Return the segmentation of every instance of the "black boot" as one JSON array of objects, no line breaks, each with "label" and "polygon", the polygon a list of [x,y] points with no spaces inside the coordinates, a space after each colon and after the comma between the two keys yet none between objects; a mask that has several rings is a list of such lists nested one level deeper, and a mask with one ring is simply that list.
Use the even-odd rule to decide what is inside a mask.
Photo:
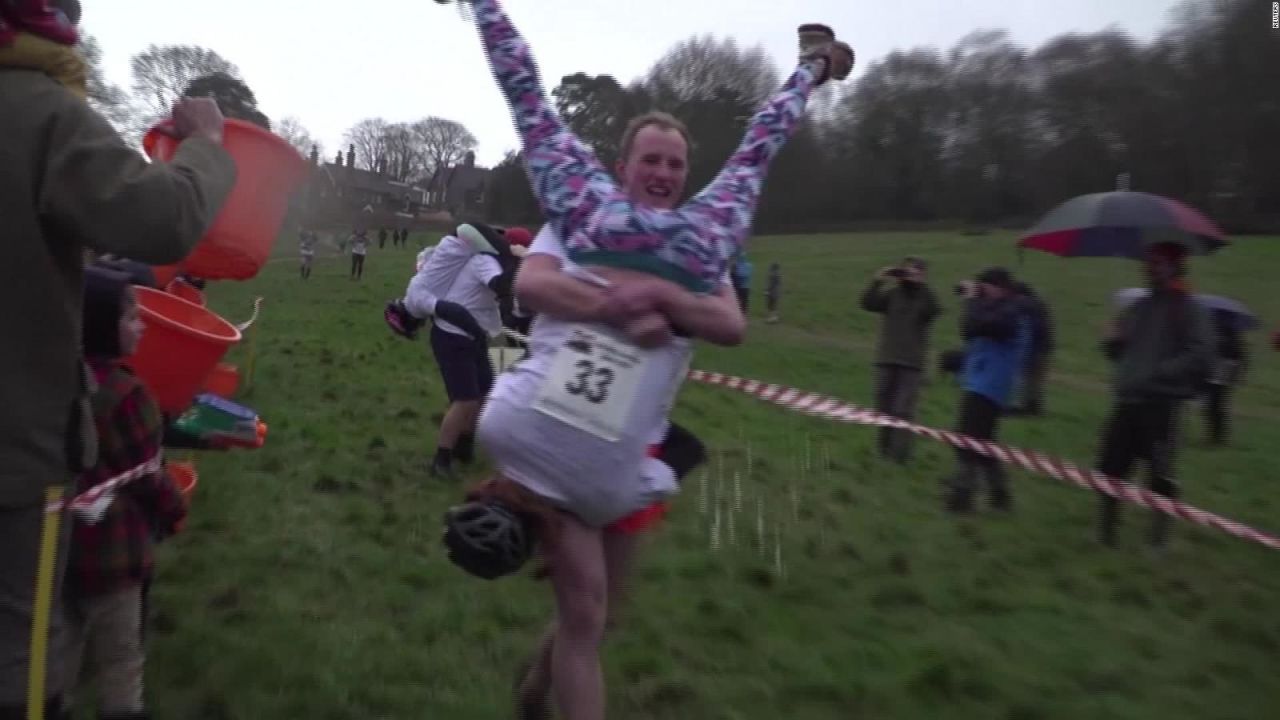
[{"label": "black boot", "polygon": [[1107,495],[1102,495],[1100,502],[1099,540],[1105,546],[1114,548],[1116,544],[1116,533],[1119,517],[1119,502],[1114,498]]},{"label": "black boot", "polygon": [[453,450],[453,457],[463,464],[470,464],[474,461],[475,457],[474,447],[475,439],[474,435],[470,433],[460,435]]},{"label": "black boot", "polygon": [[[1153,520],[1149,539],[1152,546],[1158,548],[1162,548],[1167,544],[1172,523],[1172,517],[1156,509]],[[1172,500],[1177,498],[1179,494],[1176,482],[1167,478],[1157,478],[1152,481],[1151,490]]]}]

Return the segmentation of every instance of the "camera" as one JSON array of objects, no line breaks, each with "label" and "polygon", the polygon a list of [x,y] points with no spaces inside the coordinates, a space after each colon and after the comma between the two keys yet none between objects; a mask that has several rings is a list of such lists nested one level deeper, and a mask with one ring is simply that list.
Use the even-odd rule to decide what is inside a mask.
[{"label": "camera", "polygon": [[893,268],[888,271],[887,274],[889,277],[901,279],[907,277],[907,271],[902,268]]}]

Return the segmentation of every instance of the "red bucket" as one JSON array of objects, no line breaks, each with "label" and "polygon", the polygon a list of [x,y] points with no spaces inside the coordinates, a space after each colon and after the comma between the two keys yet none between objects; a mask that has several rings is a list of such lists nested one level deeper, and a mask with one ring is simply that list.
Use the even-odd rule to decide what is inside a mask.
[{"label": "red bucket", "polygon": [[179,278],[174,278],[165,286],[165,290],[169,293],[193,303],[201,306],[205,306],[205,300],[203,292],[199,289]]},{"label": "red bucket", "polygon": [[229,399],[233,397],[238,387],[239,381],[239,375],[237,366],[219,362],[205,381],[205,391]]},{"label": "red bucket", "polygon": [[134,354],[126,362],[148,386],[163,411],[176,415],[189,407],[195,395],[204,388],[206,380],[230,347],[241,339],[241,334],[235,326],[205,308],[165,292],[135,285],[135,291],[145,330]]},{"label": "red bucket", "polygon": [[[284,220],[291,194],[305,181],[309,164],[289,143],[269,131],[244,121],[229,118],[225,122],[223,145],[238,166],[236,182],[225,205],[207,234],[181,264],[184,270],[202,278],[243,280],[254,277],[266,261]],[[171,160],[180,143],[156,126],[144,136],[143,147],[148,156],[164,161]]]},{"label": "red bucket", "polygon": [[168,461],[166,465],[171,478],[189,505],[195,489],[198,483],[198,474],[193,462]]}]

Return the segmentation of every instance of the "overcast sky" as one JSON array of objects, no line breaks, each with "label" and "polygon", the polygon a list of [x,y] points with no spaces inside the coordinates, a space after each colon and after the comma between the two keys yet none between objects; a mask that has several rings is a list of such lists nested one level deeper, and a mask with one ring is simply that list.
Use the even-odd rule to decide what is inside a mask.
[{"label": "overcast sky", "polygon": [[[128,89],[130,57],[150,44],[196,44],[210,48],[237,65],[271,120],[295,114],[322,144],[329,158],[340,147],[344,130],[362,118],[378,116],[397,122],[434,114],[462,122],[479,138],[478,162],[489,166],[518,144],[507,109],[488,71],[475,30],[458,16],[456,9],[427,0],[225,0],[198,2],[166,0],[84,0],[82,27],[101,42],[108,79]],[[641,75],[672,45],[697,33],[734,36],[742,46],[762,44],[781,68],[789,68],[795,53],[795,26],[805,22],[826,22],[856,48],[858,64],[851,81],[871,62],[895,50],[927,45],[945,50],[972,30],[1006,28],[1016,42],[1031,48],[1063,32],[1094,31],[1115,25],[1144,40],[1156,35],[1179,0],[746,0],[506,0],[504,6],[535,50],[548,91],[569,73],[612,74],[625,83]]]}]

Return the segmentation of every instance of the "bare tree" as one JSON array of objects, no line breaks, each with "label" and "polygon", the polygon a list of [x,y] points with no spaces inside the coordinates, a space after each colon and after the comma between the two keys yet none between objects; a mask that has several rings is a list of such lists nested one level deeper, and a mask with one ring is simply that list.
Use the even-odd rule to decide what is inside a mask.
[{"label": "bare tree", "polygon": [[146,50],[134,56],[131,61],[134,93],[150,122],[168,116],[175,101],[184,94],[193,81],[204,76],[222,73],[241,81],[239,68],[213,51],[199,46],[179,45],[158,46],[150,45]]},{"label": "bare tree", "polygon": [[305,157],[311,154],[313,146],[319,155],[324,156],[325,151],[322,143],[316,140],[296,116],[286,116],[277,123],[274,130],[276,134],[288,142]]},{"label": "bare tree", "polygon": [[344,133],[344,142],[355,146],[355,163],[357,167],[368,170],[374,170],[381,166],[387,159],[387,133],[389,125],[383,118],[367,118],[358,122]]},{"label": "bare tree", "polygon": [[414,123],[411,127],[423,154],[425,172],[429,176],[440,169],[460,162],[468,151],[473,150],[478,144],[476,138],[461,123],[443,118],[431,116]]},{"label": "bare tree", "polygon": [[77,48],[86,65],[88,99],[91,106],[109,121],[123,134],[130,134],[137,129],[134,110],[131,106],[131,99],[123,89],[107,80],[101,66],[102,56],[101,46],[93,36],[82,33],[80,42]]},{"label": "bare tree", "polygon": [[384,134],[385,164],[382,170],[386,176],[396,180],[408,182],[421,176],[425,170],[425,150],[410,125],[403,123],[397,123],[387,127]]}]

